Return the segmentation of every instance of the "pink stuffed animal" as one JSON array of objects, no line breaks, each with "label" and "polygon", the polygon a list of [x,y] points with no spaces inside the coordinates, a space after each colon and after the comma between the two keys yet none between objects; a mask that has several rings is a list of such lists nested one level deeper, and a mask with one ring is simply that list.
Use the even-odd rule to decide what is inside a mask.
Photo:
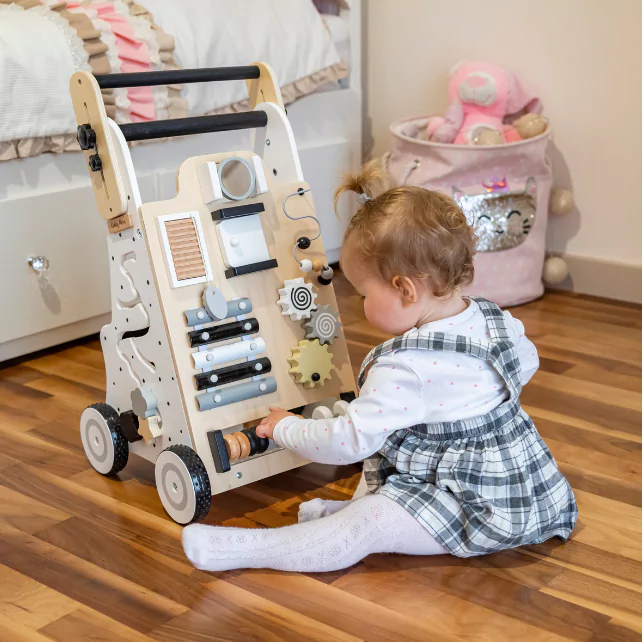
[{"label": "pink stuffed animal", "polygon": [[453,69],[449,86],[450,105],[444,117],[432,117],[427,126],[428,139],[435,142],[461,144],[473,144],[482,132],[490,130],[496,132],[496,142],[510,142],[521,138],[508,123],[524,113],[541,113],[540,100],[520,82],[514,74],[495,64],[487,62],[461,62]]}]

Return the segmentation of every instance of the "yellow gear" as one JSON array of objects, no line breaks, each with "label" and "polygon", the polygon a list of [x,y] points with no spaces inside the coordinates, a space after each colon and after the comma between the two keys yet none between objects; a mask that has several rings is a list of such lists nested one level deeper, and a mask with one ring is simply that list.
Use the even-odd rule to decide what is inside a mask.
[{"label": "yellow gear", "polygon": [[300,340],[298,347],[291,349],[292,356],[287,360],[292,366],[288,373],[295,375],[295,382],[301,384],[306,388],[310,388],[324,385],[324,380],[331,378],[331,373],[334,368],[332,361],[333,356],[328,350],[328,345],[321,345],[318,339],[313,340]]}]

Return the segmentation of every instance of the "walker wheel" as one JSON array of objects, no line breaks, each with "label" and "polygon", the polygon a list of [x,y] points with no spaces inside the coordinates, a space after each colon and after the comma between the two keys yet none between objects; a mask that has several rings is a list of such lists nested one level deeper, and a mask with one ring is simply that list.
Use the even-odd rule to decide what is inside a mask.
[{"label": "walker wheel", "polygon": [[80,429],[82,444],[86,455],[93,468],[103,475],[114,475],[121,471],[127,463],[129,451],[128,443],[121,429],[119,416],[115,409],[104,403],[97,403],[86,408],[81,415],[80,424]]},{"label": "walker wheel", "polygon": [[155,469],[156,486],[163,506],[170,517],[180,525],[202,520],[209,511],[211,503],[211,489],[209,479],[203,462],[194,450],[184,445],[174,445],[162,451],[156,460]]}]

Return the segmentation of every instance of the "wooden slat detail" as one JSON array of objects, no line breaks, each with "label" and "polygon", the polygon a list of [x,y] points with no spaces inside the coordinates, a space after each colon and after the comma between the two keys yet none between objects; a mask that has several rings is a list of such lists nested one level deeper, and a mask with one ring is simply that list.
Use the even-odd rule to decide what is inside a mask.
[{"label": "wooden slat detail", "polygon": [[194,220],[190,218],[164,222],[165,226],[177,279],[179,281],[206,276],[206,270]]}]

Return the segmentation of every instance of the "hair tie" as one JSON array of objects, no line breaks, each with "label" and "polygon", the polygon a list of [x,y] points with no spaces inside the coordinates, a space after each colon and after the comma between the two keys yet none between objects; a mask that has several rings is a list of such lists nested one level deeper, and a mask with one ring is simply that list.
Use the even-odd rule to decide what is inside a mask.
[{"label": "hair tie", "polygon": [[365,192],[363,193],[356,193],[356,198],[358,202],[363,206],[366,202],[371,200],[371,199]]}]

